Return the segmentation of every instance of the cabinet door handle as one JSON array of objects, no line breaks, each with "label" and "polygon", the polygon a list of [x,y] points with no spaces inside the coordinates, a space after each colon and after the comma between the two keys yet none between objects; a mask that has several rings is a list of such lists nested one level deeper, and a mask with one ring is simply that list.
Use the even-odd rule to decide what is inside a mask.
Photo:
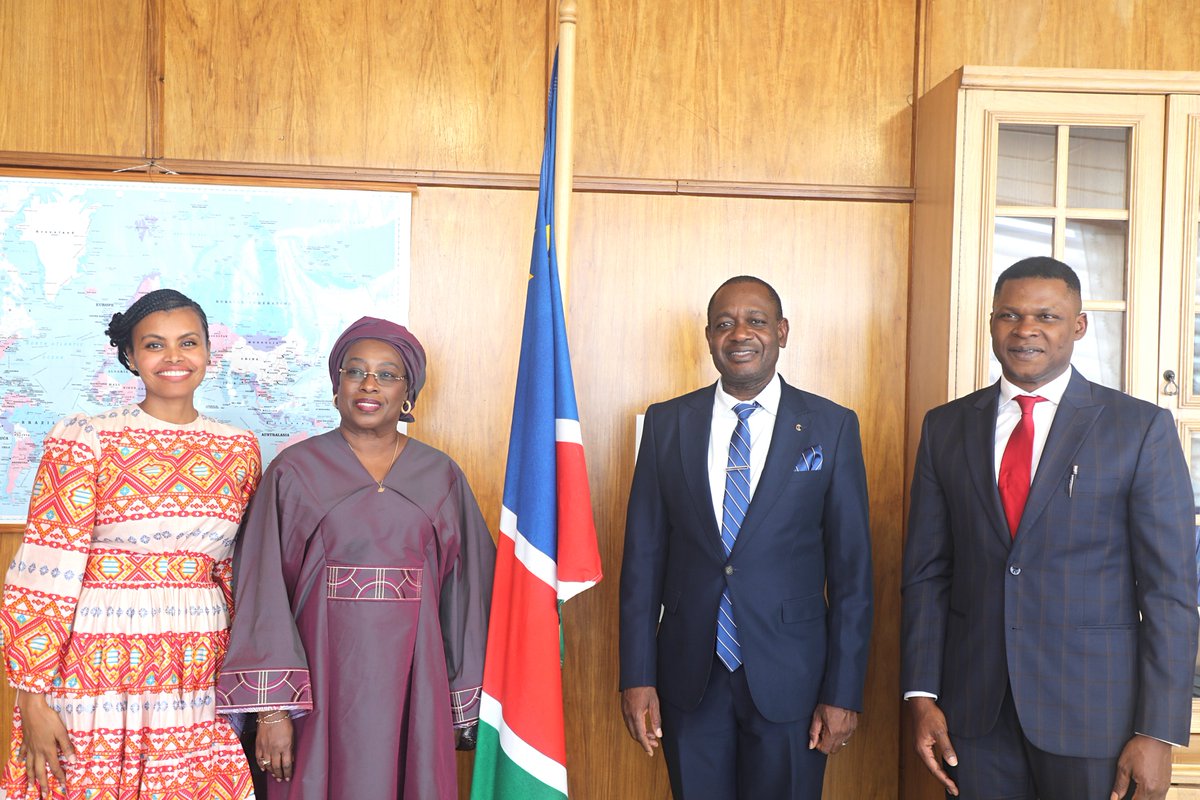
[{"label": "cabinet door handle", "polygon": [[1176,382],[1176,374],[1174,370],[1169,369],[1164,371],[1162,375],[1164,382],[1162,393],[1165,396],[1172,397],[1178,394],[1179,388]]}]

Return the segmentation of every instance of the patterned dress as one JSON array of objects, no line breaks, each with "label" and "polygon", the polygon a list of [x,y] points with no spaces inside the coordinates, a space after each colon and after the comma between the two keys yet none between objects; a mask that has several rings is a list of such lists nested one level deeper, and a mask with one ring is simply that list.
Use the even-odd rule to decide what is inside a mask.
[{"label": "patterned dress", "polygon": [[[0,627],[7,677],[12,686],[42,693],[66,725],[77,757],[65,764],[66,792],[51,776],[54,797],[75,800],[239,800],[254,796],[245,756],[229,723],[215,714],[214,681],[229,640],[232,551],[242,513],[259,480],[261,464],[257,442],[251,434],[202,416],[185,426],[159,421],[132,405],[89,418],[79,415],[60,421],[49,434],[32,493],[23,543],[8,571],[0,614]],[[10,756],[0,781],[0,797],[36,799],[37,789],[28,790],[24,765],[16,756],[22,740],[20,714],[15,714]]]}]

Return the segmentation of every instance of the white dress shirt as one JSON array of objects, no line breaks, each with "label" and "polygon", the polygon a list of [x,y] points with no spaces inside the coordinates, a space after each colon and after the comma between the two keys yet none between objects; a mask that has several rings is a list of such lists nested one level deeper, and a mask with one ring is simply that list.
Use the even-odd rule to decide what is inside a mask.
[{"label": "white dress shirt", "polygon": [[743,402],[757,402],[761,407],[747,418],[750,436],[750,498],[752,499],[764,466],[772,437],[781,397],[781,380],[777,372],[770,381],[756,397],[748,401],[739,400],[724,391],[720,381],[717,382],[713,406],[708,453],[708,471],[714,512],[719,528],[722,518],[730,442],[738,420],[734,406]]},{"label": "white dress shirt", "polygon": [[1002,458],[1010,437],[1021,419],[1021,409],[1015,398],[1019,395],[1031,395],[1045,398],[1045,402],[1034,403],[1033,410],[1034,433],[1030,476],[1032,480],[1036,473],[1055,414],[1072,376],[1073,368],[1068,367],[1061,375],[1040,387],[1034,392],[1027,392],[1014,385],[1004,377],[1000,377],[1000,394],[995,433],[994,475],[998,481]]}]

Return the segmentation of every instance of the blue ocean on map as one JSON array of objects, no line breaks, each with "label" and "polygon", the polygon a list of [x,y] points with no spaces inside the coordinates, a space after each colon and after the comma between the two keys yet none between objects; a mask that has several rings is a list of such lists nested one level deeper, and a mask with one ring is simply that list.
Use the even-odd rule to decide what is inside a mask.
[{"label": "blue ocean on map", "polygon": [[210,322],[212,362],[196,402],[202,413],[256,433],[266,462],[290,443],[336,425],[325,358],[338,333],[357,317],[368,315],[408,321],[411,196],[406,192],[215,185],[136,181],[83,181],[0,178],[0,464],[4,490],[0,497],[0,521],[23,521],[44,437],[56,420],[76,412],[94,413],[140,399],[140,381],[120,365],[103,332],[111,316],[154,288],[174,288],[199,301]]}]

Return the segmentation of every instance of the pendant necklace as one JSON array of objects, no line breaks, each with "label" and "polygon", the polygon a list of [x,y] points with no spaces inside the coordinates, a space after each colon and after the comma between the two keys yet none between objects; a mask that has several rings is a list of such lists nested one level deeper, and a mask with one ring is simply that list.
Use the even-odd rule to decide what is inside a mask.
[{"label": "pendant necklace", "polygon": [[[390,470],[398,456],[399,443],[401,438],[398,432],[395,437],[395,444],[392,457],[387,468],[384,472],[385,480]],[[344,440],[362,464],[362,457],[349,441],[343,436]],[[383,480],[377,480],[377,493],[383,493],[385,489]]]}]

